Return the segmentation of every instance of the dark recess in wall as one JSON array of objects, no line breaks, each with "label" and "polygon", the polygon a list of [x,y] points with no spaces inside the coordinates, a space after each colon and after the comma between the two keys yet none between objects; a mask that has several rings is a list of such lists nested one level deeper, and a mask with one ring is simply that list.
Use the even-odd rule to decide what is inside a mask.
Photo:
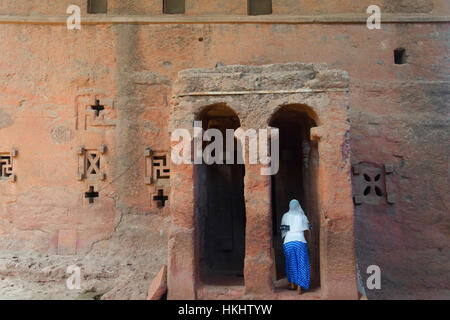
[{"label": "dark recess in wall", "polygon": [[163,3],[163,13],[166,14],[181,14],[185,13],[185,0],[164,0]]},{"label": "dark recess in wall", "polygon": [[108,5],[107,0],[88,0],[88,13],[93,14],[103,13],[107,13],[107,9]]},{"label": "dark recess in wall", "polygon": [[405,49],[403,48],[399,48],[394,50],[394,63],[397,64],[405,64],[406,62],[406,56]]},{"label": "dark recess in wall", "polygon": [[248,15],[264,15],[271,14],[272,12],[272,1],[270,0],[248,0]]}]

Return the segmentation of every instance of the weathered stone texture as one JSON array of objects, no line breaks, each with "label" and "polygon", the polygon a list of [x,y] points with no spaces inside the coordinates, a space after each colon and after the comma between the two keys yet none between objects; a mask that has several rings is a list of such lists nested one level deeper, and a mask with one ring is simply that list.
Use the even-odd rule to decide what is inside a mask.
[{"label": "weathered stone texture", "polygon": [[165,264],[161,269],[159,273],[157,275],[153,280],[149,288],[148,293],[147,300],[160,300],[166,292],[167,290],[167,267]]},{"label": "weathered stone texture", "polygon": [[[364,13],[367,7],[375,4],[369,0],[361,0],[357,1],[347,0],[327,1],[313,0],[304,2],[296,0],[272,0],[272,10],[273,14],[305,15],[309,14]],[[87,14],[87,0],[29,0],[25,1],[3,0],[0,4],[0,14],[31,15],[43,15],[47,14],[64,15],[68,6],[79,5],[83,14]],[[235,0],[217,0],[213,1],[199,0],[186,0],[186,15],[247,15],[247,1]],[[449,11],[449,4],[444,0],[381,0],[376,3],[384,12],[407,13],[424,13]],[[122,14],[135,15],[161,15],[163,10],[163,0],[108,0],[108,15]]]}]

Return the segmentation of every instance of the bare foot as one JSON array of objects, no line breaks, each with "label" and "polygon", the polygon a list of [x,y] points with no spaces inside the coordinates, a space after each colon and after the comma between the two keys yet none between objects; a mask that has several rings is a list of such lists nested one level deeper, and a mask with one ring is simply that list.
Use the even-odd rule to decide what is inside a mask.
[{"label": "bare foot", "polygon": [[295,290],[295,284],[293,283],[289,283],[288,289],[291,290]]},{"label": "bare foot", "polygon": [[297,286],[297,290],[299,295],[303,294],[302,293],[302,291],[301,286]]}]

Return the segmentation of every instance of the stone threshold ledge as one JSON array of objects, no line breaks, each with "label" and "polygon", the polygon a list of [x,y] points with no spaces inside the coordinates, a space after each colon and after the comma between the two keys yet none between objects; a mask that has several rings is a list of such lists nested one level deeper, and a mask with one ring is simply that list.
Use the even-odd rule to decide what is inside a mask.
[{"label": "stone threshold ledge", "polygon": [[[123,15],[112,15],[102,14],[90,15],[82,14],[81,19],[81,24],[146,24],[365,24],[369,15],[365,14],[339,14],[317,15],[264,15],[258,16],[236,15],[194,15],[190,16],[182,15],[161,15],[155,16]],[[450,22],[450,15],[416,14],[396,14],[384,13],[382,16],[382,23],[445,23]],[[54,24],[56,25],[65,24],[69,15],[32,15],[28,16],[10,15],[0,15],[0,24]]]}]

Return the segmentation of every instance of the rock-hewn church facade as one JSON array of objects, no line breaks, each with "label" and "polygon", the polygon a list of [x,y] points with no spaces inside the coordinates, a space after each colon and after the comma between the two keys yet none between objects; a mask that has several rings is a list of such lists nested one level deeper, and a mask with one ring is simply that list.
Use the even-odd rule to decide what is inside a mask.
[{"label": "rock-hewn church facade", "polygon": [[[446,279],[449,258],[448,171],[449,142],[449,39],[450,4],[443,0],[317,1],[271,0],[100,0],[0,1],[0,255],[0,298],[53,298],[146,299],[151,281],[167,265],[167,299],[261,298],[266,299],[336,299],[449,298],[450,283]],[[279,129],[280,166],[276,175],[260,175],[263,164],[174,164],[170,155],[175,143],[170,137],[177,128],[193,132],[196,121],[201,121],[203,129]],[[311,264],[311,289],[301,295],[287,291],[279,223],[292,197],[299,200],[312,225],[307,237]],[[81,289],[70,290],[65,286],[68,265],[82,268]],[[68,9],[72,4],[81,8],[80,28],[67,28]],[[368,28],[368,6],[377,5],[381,11],[381,28]],[[381,289],[368,288],[366,281],[374,264],[381,272]]]}]

